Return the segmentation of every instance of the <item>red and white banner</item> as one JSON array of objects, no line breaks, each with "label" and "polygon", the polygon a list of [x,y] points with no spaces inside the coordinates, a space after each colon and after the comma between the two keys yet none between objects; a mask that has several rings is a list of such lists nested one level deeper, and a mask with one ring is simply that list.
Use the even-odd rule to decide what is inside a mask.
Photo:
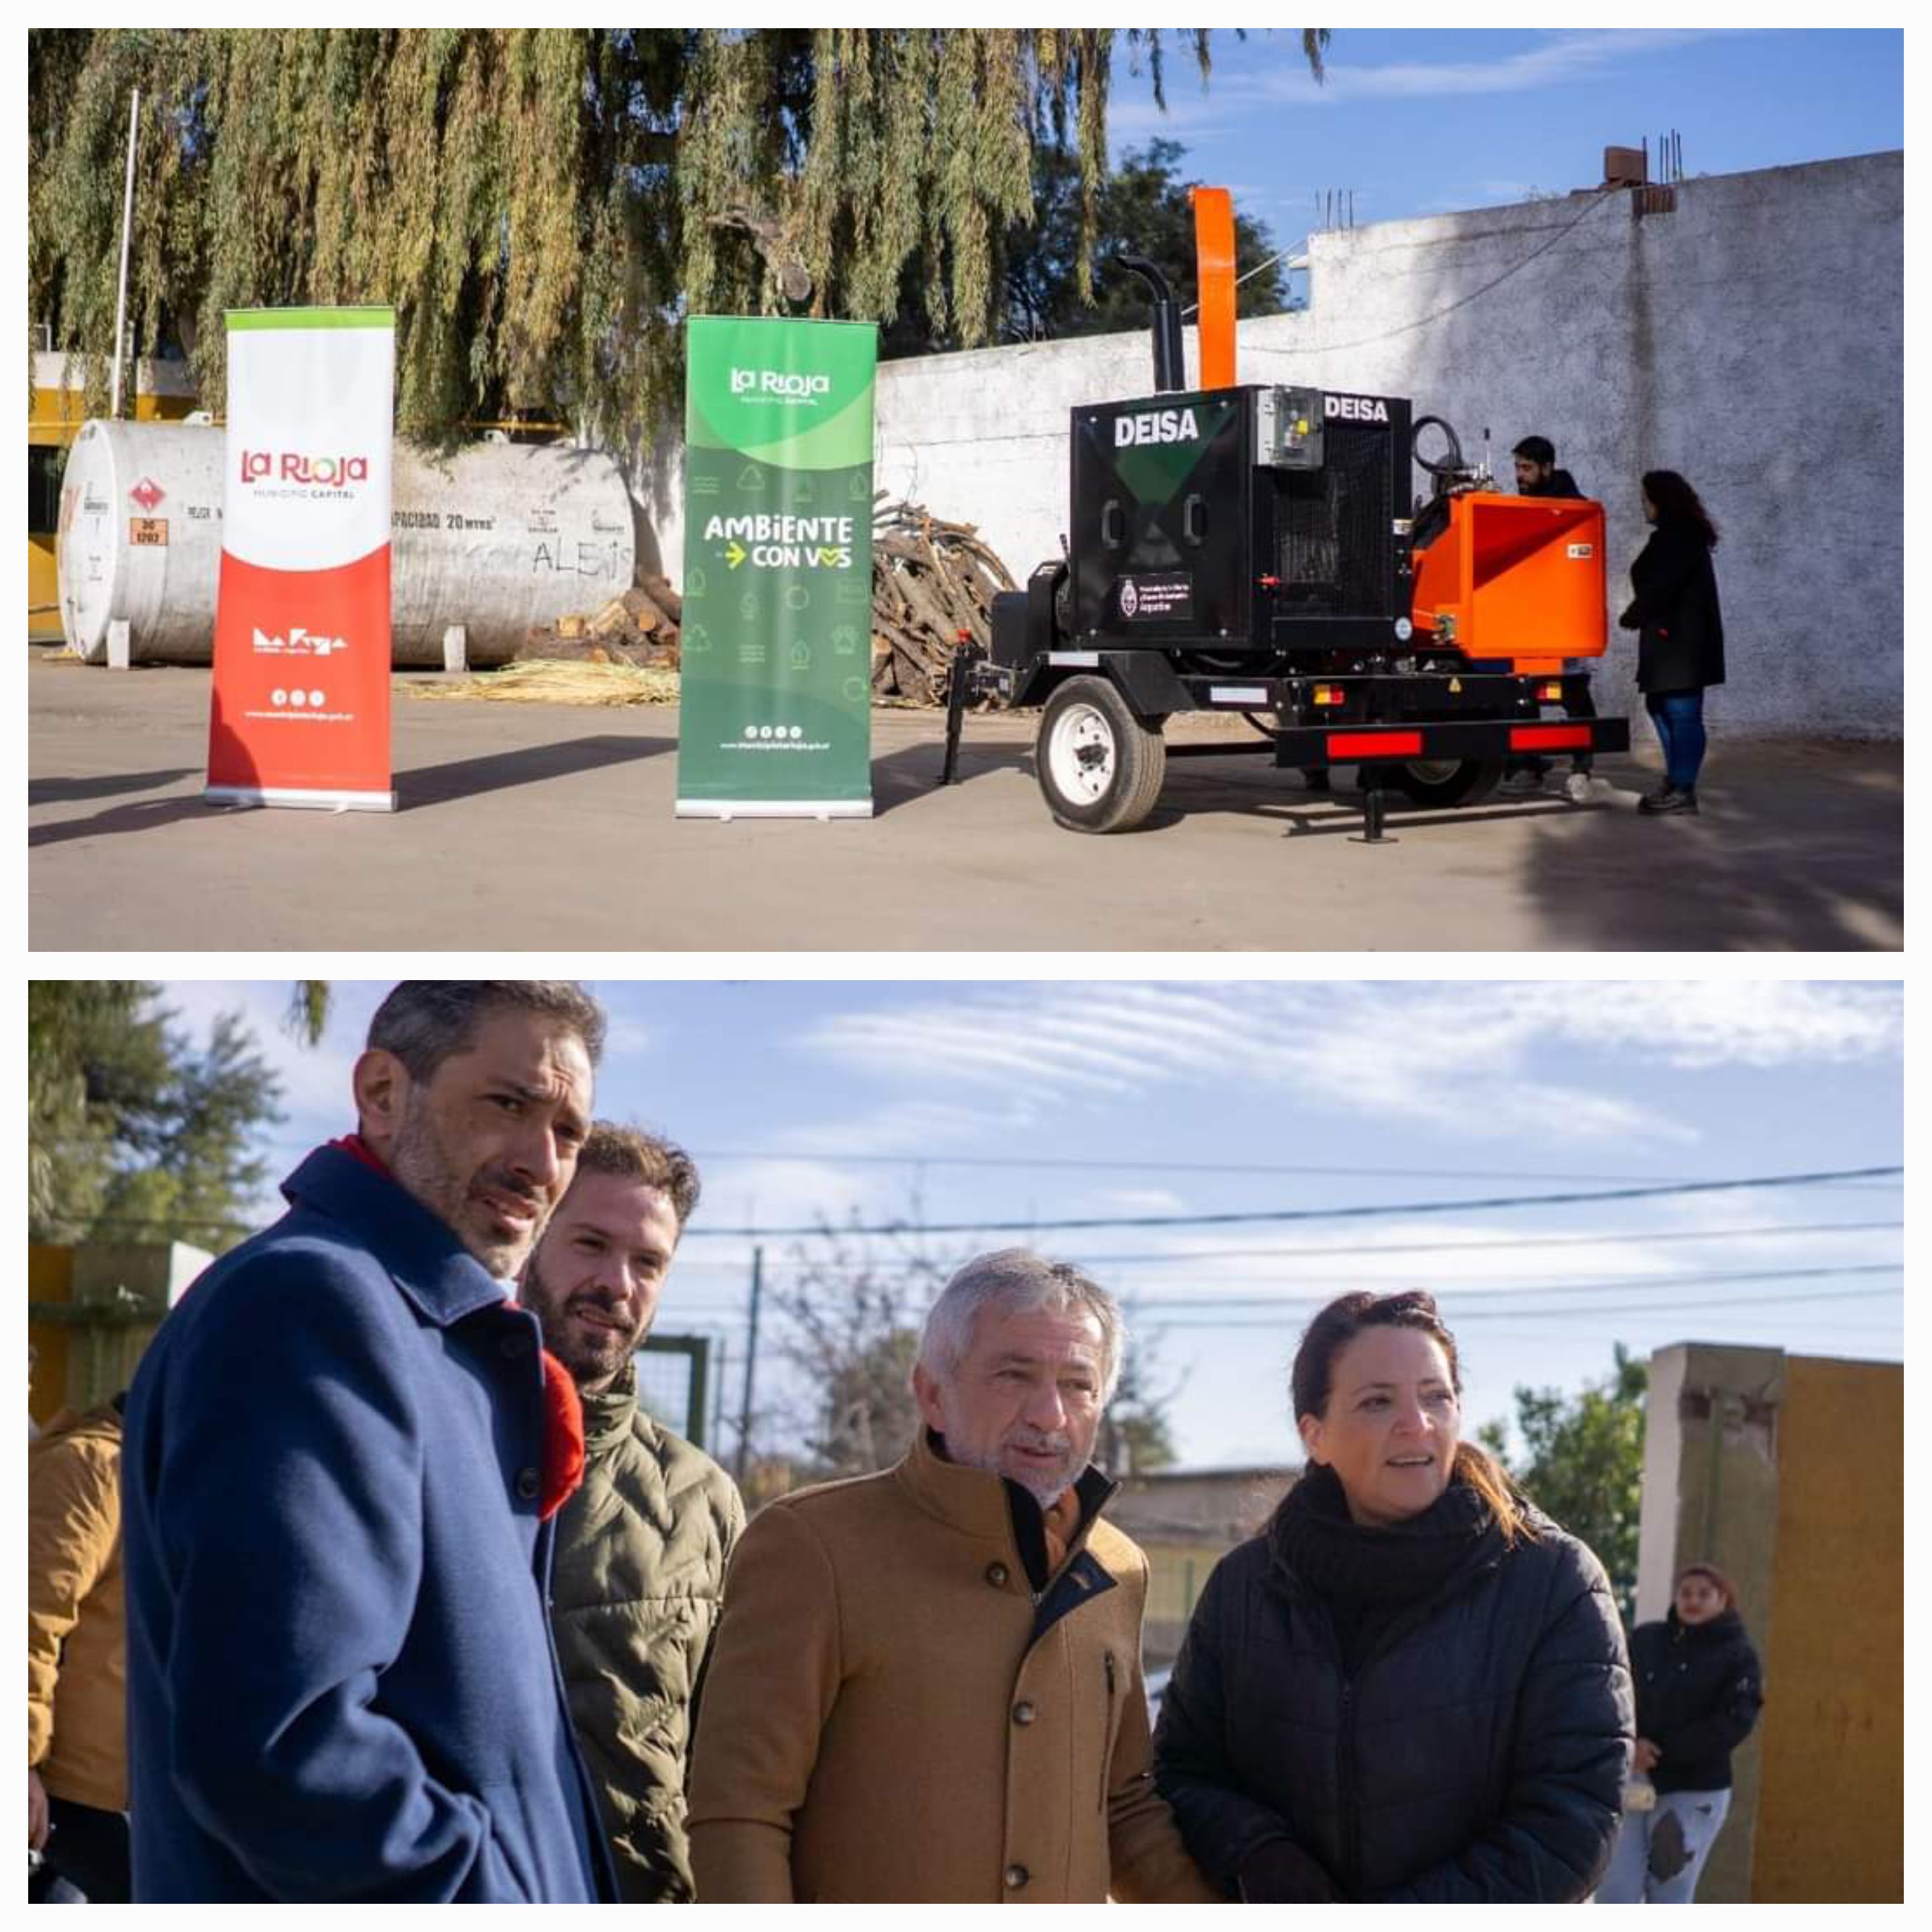
[{"label": "red and white banner", "polygon": [[386,308],[230,310],[228,314],[228,377],[223,537],[218,596],[206,800],[210,802],[393,810],[390,753],[392,446],[394,382],[394,311]]}]

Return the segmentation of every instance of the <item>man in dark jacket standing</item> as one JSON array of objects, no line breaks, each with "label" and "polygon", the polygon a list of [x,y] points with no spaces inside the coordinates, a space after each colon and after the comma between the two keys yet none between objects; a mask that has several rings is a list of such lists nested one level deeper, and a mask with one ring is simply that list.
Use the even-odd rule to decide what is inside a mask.
[{"label": "man in dark jacket standing", "polygon": [[1580,499],[1584,495],[1568,470],[1556,466],[1555,447],[1547,437],[1530,434],[1518,442],[1512,452],[1519,494],[1524,496]]},{"label": "man in dark jacket standing", "polygon": [[[1556,465],[1555,446],[1549,439],[1538,434],[1525,436],[1514,447],[1513,455],[1518,494],[1524,496],[1580,499],[1585,495],[1568,470]],[[1531,754],[1510,761],[1503,789],[1510,793],[1534,794],[1541,790],[1549,761]],[[1564,715],[1572,718],[1593,718],[1598,715],[1587,684],[1574,688],[1564,700]],[[1587,751],[1573,758],[1570,793],[1579,802],[1587,796],[1588,776],[1592,767],[1592,757]],[[1565,671],[1574,673],[1580,666],[1574,662],[1566,663]]]},{"label": "man in dark jacket standing", "polygon": [[693,1698],[718,1620],[725,1565],[745,1520],[732,1480],[704,1452],[652,1417],[639,1405],[636,1358],[654,1321],[676,1244],[699,1196],[699,1175],[688,1154],[660,1137],[599,1122],[582,1150],[574,1181],[525,1268],[521,1299],[540,1318],[547,1346],[574,1378],[586,1414],[586,1480],[560,1516],[551,1617],[577,1732],[589,1762],[627,1903],[682,1903],[694,1897],[686,1833],[685,1785]]},{"label": "man in dark jacket standing", "polygon": [[614,1897],[614,1878],[570,1723],[544,1610],[554,1514],[580,1470],[581,1427],[568,1378],[544,1355],[535,1318],[508,1303],[506,1286],[568,1181],[588,1126],[602,1013],[574,983],[500,981],[404,982],[379,1008],[352,1077],[358,1132],[310,1154],[284,1184],[290,1214],[205,1272],[160,1328],[130,1394],[123,1462],[134,1879],[137,1900],[594,1900]]}]

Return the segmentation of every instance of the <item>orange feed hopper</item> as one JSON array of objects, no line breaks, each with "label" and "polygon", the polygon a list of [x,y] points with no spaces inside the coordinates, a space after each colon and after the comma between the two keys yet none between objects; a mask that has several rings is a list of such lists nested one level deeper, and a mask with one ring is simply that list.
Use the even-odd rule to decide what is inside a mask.
[{"label": "orange feed hopper", "polygon": [[1603,508],[1594,501],[1475,492],[1450,497],[1448,528],[1417,555],[1412,607],[1415,628],[1475,659],[1509,661],[1519,674],[1558,671],[1563,658],[1600,656],[1606,645]]}]

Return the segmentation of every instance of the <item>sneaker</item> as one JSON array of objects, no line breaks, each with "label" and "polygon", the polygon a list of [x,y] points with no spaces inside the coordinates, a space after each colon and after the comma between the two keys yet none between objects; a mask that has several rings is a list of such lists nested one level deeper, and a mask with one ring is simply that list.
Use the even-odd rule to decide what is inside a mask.
[{"label": "sneaker", "polygon": [[1667,786],[1658,794],[1641,799],[1638,809],[1645,814],[1659,814],[1676,813],[1698,814],[1699,807],[1694,789],[1680,790]]}]

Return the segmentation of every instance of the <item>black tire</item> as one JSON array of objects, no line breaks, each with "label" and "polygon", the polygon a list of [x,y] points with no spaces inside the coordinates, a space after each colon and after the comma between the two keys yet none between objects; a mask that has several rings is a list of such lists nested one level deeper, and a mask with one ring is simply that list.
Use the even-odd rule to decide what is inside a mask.
[{"label": "black tire", "polygon": [[1389,767],[1385,782],[1417,806],[1440,808],[1478,802],[1493,792],[1503,775],[1504,761],[1500,759],[1420,761]]},{"label": "black tire", "polygon": [[1082,674],[1058,686],[1046,703],[1036,744],[1036,777],[1055,821],[1071,830],[1100,833],[1128,831],[1139,825],[1152,810],[1164,783],[1166,753],[1163,736],[1136,716],[1118,689],[1105,676]]}]

